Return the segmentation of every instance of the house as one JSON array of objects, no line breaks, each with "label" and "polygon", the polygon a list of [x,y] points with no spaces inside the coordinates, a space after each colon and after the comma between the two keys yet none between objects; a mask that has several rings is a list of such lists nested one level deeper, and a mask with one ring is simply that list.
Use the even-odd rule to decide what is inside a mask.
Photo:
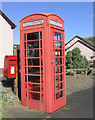
[{"label": "house", "polygon": [[75,36],[75,37],[71,39],[68,43],[65,44],[65,48],[66,54],[70,49],[70,51],[77,47],[81,50],[81,54],[84,56],[86,56],[86,58],[87,58],[89,62],[91,62],[95,61],[95,45],[93,41],[92,43],[91,39],[90,41],[88,37],[88,39],[79,37],[80,36]]},{"label": "house", "polygon": [[13,55],[13,29],[17,26],[3,13],[0,9],[0,73],[2,73],[4,66],[4,59],[5,55]]}]

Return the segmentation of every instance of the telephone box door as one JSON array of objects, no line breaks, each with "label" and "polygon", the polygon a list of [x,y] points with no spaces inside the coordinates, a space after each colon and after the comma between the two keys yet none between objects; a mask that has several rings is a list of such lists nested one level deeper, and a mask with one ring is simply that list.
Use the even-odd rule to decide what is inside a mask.
[{"label": "telephone box door", "polygon": [[43,29],[38,29],[34,30],[29,30],[22,32],[22,34],[21,35],[24,41],[23,43],[21,40],[21,48],[25,49],[23,50],[25,51],[21,50],[22,57],[21,60],[21,64],[23,64],[22,69],[24,69],[24,71],[21,75],[22,79],[23,77],[23,73],[24,75],[24,80],[23,78],[21,82],[22,86],[22,90],[21,88],[22,94],[22,104],[26,106],[27,104],[27,106],[32,108],[35,109],[39,110],[44,111],[44,80],[43,82],[44,78],[44,71],[43,73],[44,69],[43,54],[43,43],[44,45],[43,36]]},{"label": "telephone box door", "polygon": [[53,58],[52,71],[54,73],[52,73],[54,81],[54,96],[53,109],[57,109],[65,105],[66,105],[66,85],[65,70],[65,50],[64,31],[59,30],[55,29],[52,28],[51,31],[53,41],[52,44],[53,42],[52,47],[52,60]]}]

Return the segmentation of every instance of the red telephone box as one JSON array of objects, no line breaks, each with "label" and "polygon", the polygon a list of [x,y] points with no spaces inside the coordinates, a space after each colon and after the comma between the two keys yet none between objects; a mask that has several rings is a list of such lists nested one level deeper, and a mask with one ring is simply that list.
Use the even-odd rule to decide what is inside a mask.
[{"label": "red telephone box", "polygon": [[45,112],[50,113],[60,108],[65,105],[66,105],[66,84],[65,65],[65,49],[64,30],[64,22],[60,17],[55,14],[45,13],[39,13],[35,14],[32,14],[23,18],[20,22],[20,44],[21,72],[21,104],[30,108],[39,110]]},{"label": "red telephone box", "polygon": [[10,55],[6,55],[4,61],[4,76],[8,78],[16,78],[17,66],[17,56]]}]

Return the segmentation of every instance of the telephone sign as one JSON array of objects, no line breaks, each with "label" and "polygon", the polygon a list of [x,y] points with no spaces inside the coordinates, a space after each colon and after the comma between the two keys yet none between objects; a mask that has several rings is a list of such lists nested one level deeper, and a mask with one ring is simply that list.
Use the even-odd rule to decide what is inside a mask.
[{"label": "telephone sign", "polygon": [[62,23],[57,22],[52,20],[50,20],[50,23],[57,26],[62,27]]},{"label": "telephone sign", "polygon": [[41,24],[45,21],[41,20],[37,20],[35,21],[23,23],[23,27],[33,25]]}]

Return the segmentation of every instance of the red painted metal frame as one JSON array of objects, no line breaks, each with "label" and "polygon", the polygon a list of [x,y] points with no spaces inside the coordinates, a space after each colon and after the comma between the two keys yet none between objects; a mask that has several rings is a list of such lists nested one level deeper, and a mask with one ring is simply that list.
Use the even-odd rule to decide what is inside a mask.
[{"label": "red painted metal frame", "polygon": [[[27,16],[20,21],[20,49],[21,67],[21,103],[25,106],[35,109],[45,112],[49,113],[53,112],[58,109],[65,105],[66,105],[66,84],[65,65],[65,50],[64,31],[64,21],[58,16],[54,14],[44,13],[39,13],[35,14],[32,14],[28,16]],[[39,57],[32,57],[28,58],[27,56],[27,52],[26,53],[24,52],[27,51],[27,46],[28,40],[27,42],[27,36],[26,38],[26,42],[24,40],[24,34],[30,33],[39,32],[39,42],[40,40],[41,42],[40,35],[40,30],[42,33],[42,48],[37,48],[29,49],[32,50],[39,50]],[[55,41],[54,37],[55,32],[56,32],[61,34],[61,39],[63,47],[61,48],[56,48],[57,52],[58,55],[59,50],[63,51],[62,52],[62,56],[56,57],[57,58],[62,58],[62,60],[63,60],[61,65],[57,65],[58,69],[57,70],[59,71],[59,66],[62,66],[62,70],[60,74],[60,72],[58,72],[58,76],[61,75],[62,75],[62,81],[57,85],[61,84],[62,82],[61,90],[59,90],[60,87],[58,86],[58,91],[56,91],[56,74],[55,76],[56,69],[56,65],[55,61],[56,61],[55,57],[54,52],[55,54],[55,48],[53,48],[53,41]],[[23,27],[23,23],[38,20],[39,20],[43,18],[44,22],[43,24],[34,25],[25,27]],[[40,65],[38,66],[28,66],[28,60],[26,59],[34,59],[36,58],[40,59]],[[32,68],[35,67],[35,68],[38,67],[40,68],[40,74],[28,74],[28,67]],[[39,76],[40,78],[40,82],[38,83],[29,82],[28,80],[28,76]],[[60,23],[62,23],[62,27],[60,27],[56,25],[50,24],[50,19]],[[40,100],[34,100],[32,95],[35,93],[39,93],[40,95]],[[33,91],[33,85],[40,85],[40,91]],[[61,98],[59,93],[58,97],[59,96],[57,100],[56,97],[56,93],[61,92],[59,91],[63,91],[62,96]],[[41,74],[41,68],[43,67],[43,74]],[[25,49],[24,47],[24,43],[26,43],[26,47]],[[25,81],[25,76],[27,79],[27,81]],[[41,65],[43,61],[43,65],[42,67]],[[41,50],[42,49],[42,56],[41,54]],[[32,42],[32,40],[31,40],[28,42]],[[39,47],[40,47],[40,42],[39,43]],[[26,66],[25,63],[25,59],[26,61]],[[26,75],[25,72],[25,68],[26,70]],[[25,53],[26,55],[26,57],[25,58]],[[33,41],[35,41],[34,39]],[[27,97],[26,95],[27,93]],[[57,45],[58,47],[58,44]],[[59,78],[58,79],[59,81]]]}]

